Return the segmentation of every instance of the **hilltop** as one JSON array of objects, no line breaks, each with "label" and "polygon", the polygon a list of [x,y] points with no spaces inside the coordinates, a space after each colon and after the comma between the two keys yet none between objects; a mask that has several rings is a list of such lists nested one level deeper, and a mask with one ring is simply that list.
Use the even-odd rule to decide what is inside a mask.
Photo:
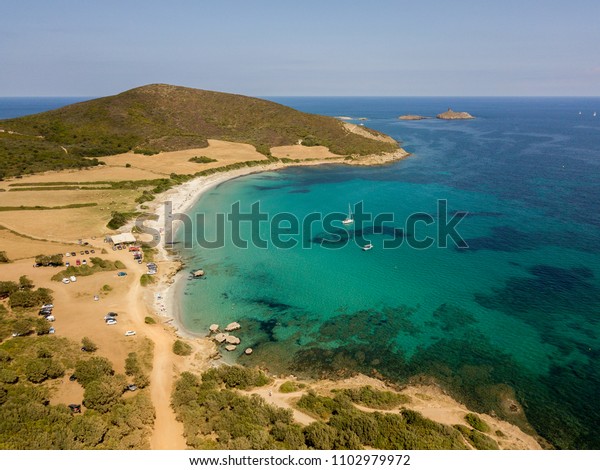
[{"label": "hilltop", "polygon": [[78,168],[103,164],[95,158],[132,151],[145,154],[208,147],[208,138],[250,144],[263,154],[269,156],[271,147],[302,143],[307,146],[323,145],[337,155],[367,155],[398,151],[397,143],[379,132],[362,127],[362,135],[351,131],[346,124],[334,118],[305,113],[267,100],[232,94],[160,84],[139,87],[116,95],[73,104],[59,109],[24,117],[0,121],[0,176],[14,176],[55,169]]}]

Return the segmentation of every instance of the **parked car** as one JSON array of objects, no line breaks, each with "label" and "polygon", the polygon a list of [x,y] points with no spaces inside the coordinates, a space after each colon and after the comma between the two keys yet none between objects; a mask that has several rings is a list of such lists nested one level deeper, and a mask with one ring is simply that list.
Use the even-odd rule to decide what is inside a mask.
[{"label": "parked car", "polygon": [[74,373],[70,376],[69,377],[69,381],[71,381],[72,382],[77,380],[77,378],[75,374]]},{"label": "parked car", "polygon": [[51,309],[55,306],[52,304],[46,304],[42,305],[41,309]]},{"label": "parked car", "polygon": [[99,301],[99,296],[98,295],[94,295],[94,301]]},{"label": "parked car", "polygon": [[64,284],[68,284],[70,283],[70,279],[68,278],[63,278],[62,281]]},{"label": "parked car", "polygon": [[117,324],[117,321],[115,319],[109,318],[111,319],[106,320],[106,324],[108,325],[112,325]]},{"label": "parked car", "polygon": [[48,331],[49,334],[53,334],[55,333],[55,329],[54,327],[50,327]]},{"label": "parked car", "polygon": [[55,321],[55,317],[53,315],[49,315],[45,317],[46,320],[50,322],[54,322]]},{"label": "parked car", "polygon": [[81,413],[81,405],[79,404],[69,404],[68,406],[71,411],[71,412],[76,413]]},{"label": "parked car", "polygon": [[72,282],[76,282],[77,280],[76,276],[72,275],[71,277],[70,275],[70,281]]},{"label": "parked car", "polygon": [[86,265],[87,263],[87,262],[84,258],[82,261],[82,265]]},{"label": "parked car", "polygon": [[91,252],[89,253],[94,254],[95,252],[95,250],[93,249],[89,251]]},{"label": "parked car", "polygon": [[132,336],[136,335],[136,331],[132,330],[129,330],[125,332],[125,336]]},{"label": "parked car", "polygon": [[81,262],[78,258],[76,261],[76,266],[80,266],[81,264]]},{"label": "parked car", "polygon": [[67,268],[70,267],[70,262],[65,262],[65,265]]},{"label": "parked car", "polygon": [[137,390],[137,386],[134,384],[131,384],[127,385],[127,390],[132,391],[133,391]]},{"label": "parked car", "polygon": [[85,254],[90,254],[89,250],[85,250]]},{"label": "parked car", "polygon": [[71,252],[71,256],[73,257],[76,256],[76,252]]},{"label": "parked car", "polygon": [[71,256],[69,252],[66,252],[65,255],[65,257],[70,257]]},{"label": "parked car", "polygon": [[119,272],[116,274],[120,277],[128,276],[127,275],[127,273],[125,272],[121,272],[123,271]]}]

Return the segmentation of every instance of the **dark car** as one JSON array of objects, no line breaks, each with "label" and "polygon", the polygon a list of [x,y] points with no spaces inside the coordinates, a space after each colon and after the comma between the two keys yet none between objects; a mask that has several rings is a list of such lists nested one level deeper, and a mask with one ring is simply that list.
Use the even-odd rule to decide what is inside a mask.
[{"label": "dark car", "polygon": [[93,249],[89,251],[91,252],[89,253],[94,254],[95,252],[95,250]]},{"label": "dark car", "polygon": [[79,404],[69,404],[68,406],[70,410],[74,413],[81,413],[81,405]]},{"label": "dark car", "polygon": [[89,250],[85,250],[85,254],[90,254]]},{"label": "dark car", "polygon": [[68,380],[72,382],[77,380],[77,378],[75,374],[73,374],[68,378],[70,379]]},{"label": "dark car", "polygon": [[71,252],[71,256],[74,256],[72,257],[76,256],[76,252]]}]

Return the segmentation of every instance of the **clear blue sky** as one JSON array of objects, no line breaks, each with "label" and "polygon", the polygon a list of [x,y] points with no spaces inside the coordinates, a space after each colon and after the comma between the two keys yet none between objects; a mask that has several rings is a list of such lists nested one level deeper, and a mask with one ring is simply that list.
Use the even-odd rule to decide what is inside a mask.
[{"label": "clear blue sky", "polygon": [[106,0],[4,1],[0,9],[0,96],[97,96],[111,94],[148,83],[166,83],[259,96],[294,95],[388,95],[409,96],[432,95],[562,95],[600,96],[600,0],[407,0],[295,0],[194,0],[170,1]]}]

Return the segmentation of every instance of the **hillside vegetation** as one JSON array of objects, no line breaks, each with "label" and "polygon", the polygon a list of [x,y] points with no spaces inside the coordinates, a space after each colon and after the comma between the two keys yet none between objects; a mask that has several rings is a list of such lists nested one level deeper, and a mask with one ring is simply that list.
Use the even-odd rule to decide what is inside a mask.
[{"label": "hillside vegetation", "polygon": [[[207,138],[253,144],[260,153],[269,155],[271,147],[303,142],[307,145],[323,145],[338,155],[364,155],[395,151],[397,144],[379,141],[348,131],[338,119],[304,113],[266,100],[230,94],[166,85],[149,85],[130,90],[116,95],[70,105],[59,109],[24,117],[0,121],[0,176],[14,176],[42,171],[91,166],[101,164],[95,157],[118,154],[130,151],[150,155],[160,152],[204,147],[208,145]],[[363,128],[368,133],[379,136],[378,132]]]}]

